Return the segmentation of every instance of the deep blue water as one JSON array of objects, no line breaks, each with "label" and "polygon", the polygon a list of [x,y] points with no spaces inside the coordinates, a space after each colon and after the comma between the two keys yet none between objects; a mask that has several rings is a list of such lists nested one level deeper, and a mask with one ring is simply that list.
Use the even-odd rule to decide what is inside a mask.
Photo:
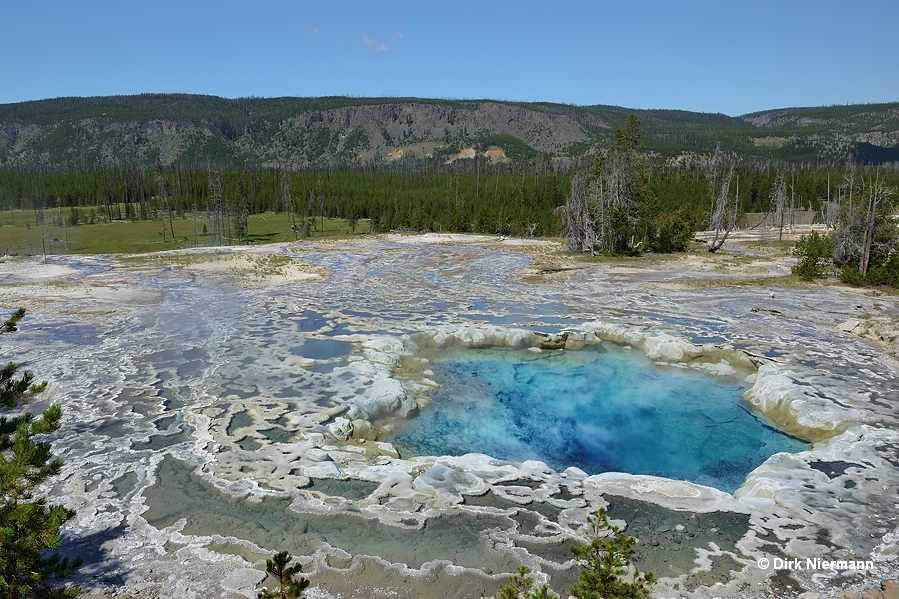
[{"label": "deep blue water", "polygon": [[606,344],[597,350],[566,352],[540,352],[497,350],[465,350],[448,352],[434,359],[432,369],[441,385],[430,404],[391,440],[406,455],[459,455],[476,452],[511,461],[539,459],[558,471],[573,465],[591,474],[609,471],[650,474],[691,481],[732,492],[744,481],[746,475],[771,455],[780,451],[795,452],[806,448],[806,444],[784,435],[755,416],[741,396],[743,388],[689,369],[656,367],[641,353]]}]

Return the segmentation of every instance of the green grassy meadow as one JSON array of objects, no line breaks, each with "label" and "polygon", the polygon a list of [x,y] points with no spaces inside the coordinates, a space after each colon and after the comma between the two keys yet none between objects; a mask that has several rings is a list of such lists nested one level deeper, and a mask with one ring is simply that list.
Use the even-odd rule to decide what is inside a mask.
[{"label": "green grassy meadow", "polygon": [[[0,211],[0,255],[38,255],[143,253],[214,245],[212,221],[199,213],[195,221],[190,213],[173,219],[174,239],[170,233],[168,217],[163,220],[101,222],[63,227],[55,224],[37,227],[33,210]],[[286,215],[268,212],[249,216],[249,244],[258,244],[293,241],[295,237]],[[324,231],[313,230],[309,238],[314,239],[344,237],[352,235],[347,219],[324,218]],[[369,222],[359,219],[354,233],[359,235],[369,232]],[[68,219],[67,209],[62,209],[63,216]],[[203,235],[204,224],[209,232]],[[320,219],[316,221],[317,229],[321,223]],[[235,237],[231,244],[238,245]],[[226,237],[222,244],[229,244]]]}]

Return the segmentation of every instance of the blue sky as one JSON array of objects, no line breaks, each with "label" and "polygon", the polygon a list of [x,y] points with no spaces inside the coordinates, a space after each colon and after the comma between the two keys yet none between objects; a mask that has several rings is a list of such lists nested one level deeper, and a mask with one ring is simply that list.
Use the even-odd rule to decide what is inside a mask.
[{"label": "blue sky", "polygon": [[53,97],[170,92],[197,93],[230,97],[319,96],[328,95],[437,97],[618,105],[633,108],[669,108],[736,115],[780,107],[899,101],[899,0],[885,0],[675,1],[505,1],[311,1],[157,0],[149,3],[114,0],[7,0],[0,10],[0,104]]}]

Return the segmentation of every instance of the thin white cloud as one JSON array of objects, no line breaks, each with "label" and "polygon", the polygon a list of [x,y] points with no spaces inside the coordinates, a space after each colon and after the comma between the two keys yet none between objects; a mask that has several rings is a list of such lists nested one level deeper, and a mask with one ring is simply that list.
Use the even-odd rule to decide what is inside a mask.
[{"label": "thin white cloud", "polygon": [[363,45],[367,46],[380,53],[386,53],[390,52],[389,47],[382,43],[367,35],[362,35],[361,40]]},{"label": "thin white cloud", "polygon": [[320,34],[320,30],[318,28],[314,27],[313,27],[309,29],[309,31],[310,35],[314,36],[318,36]]},{"label": "thin white cloud", "polygon": [[397,39],[402,40],[404,39],[404,34],[400,31],[396,31],[395,36],[396,34]]}]

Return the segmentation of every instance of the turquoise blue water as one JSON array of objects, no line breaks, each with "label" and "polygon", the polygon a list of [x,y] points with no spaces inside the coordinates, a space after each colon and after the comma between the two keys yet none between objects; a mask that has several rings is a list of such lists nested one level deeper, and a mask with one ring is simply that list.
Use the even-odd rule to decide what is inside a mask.
[{"label": "turquoise blue water", "polygon": [[405,455],[459,455],[476,452],[511,461],[540,460],[558,471],[573,465],[591,474],[609,471],[656,475],[699,483],[731,492],[741,484],[747,474],[775,452],[797,452],[808,445],[782,434],[755,416],[741,396],[743,388],[689,369],[656,367],[641,353],[606,344],[599,349],[570,352],[540,352],[497,350],[458,350],[435,357],[432,368],[441,386],[430,403],[391,440]]}]

